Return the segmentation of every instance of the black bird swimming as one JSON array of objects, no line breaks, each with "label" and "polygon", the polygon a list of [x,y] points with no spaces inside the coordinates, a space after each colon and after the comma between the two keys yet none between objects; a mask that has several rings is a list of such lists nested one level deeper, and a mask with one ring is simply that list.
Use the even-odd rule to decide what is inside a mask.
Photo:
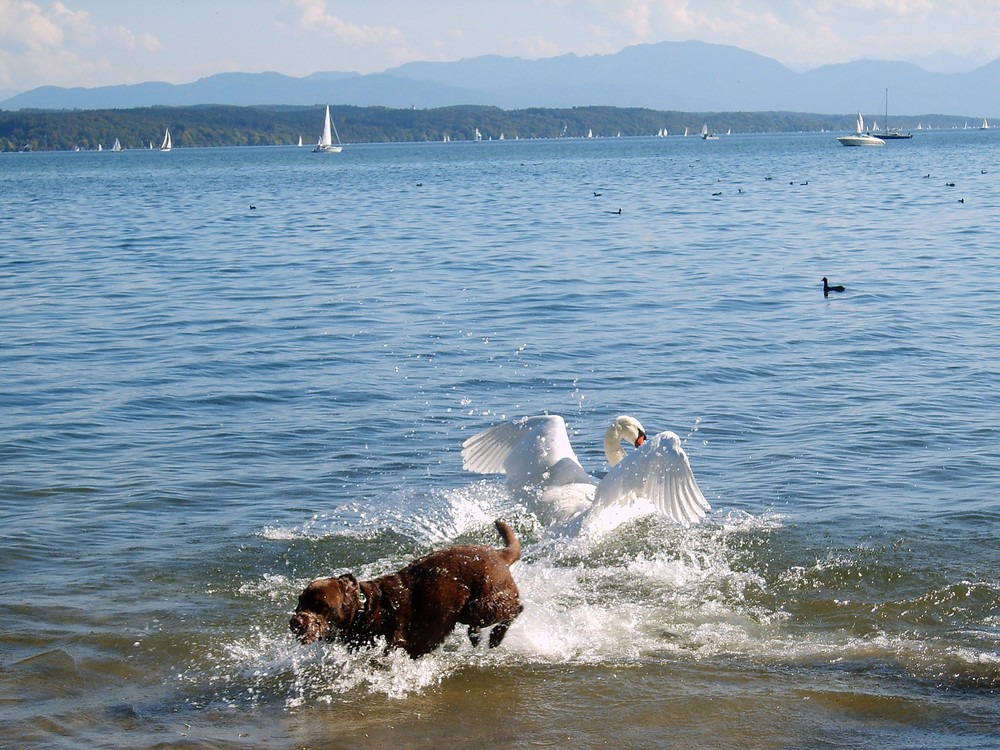
[{"label": "black bird swimming", "polygon": [[841,285],[830,285],[828,281],[827,277],[823,277],[823,286],[824,296],[828,296],[830,291],[837,292],[845,292],[845,287]]}]

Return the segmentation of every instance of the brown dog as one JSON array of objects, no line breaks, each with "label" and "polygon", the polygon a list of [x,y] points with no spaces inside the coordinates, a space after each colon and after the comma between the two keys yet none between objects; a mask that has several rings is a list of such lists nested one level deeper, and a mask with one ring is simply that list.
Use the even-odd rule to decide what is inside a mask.
[{"label": "brown dog", "polygon": [[393,574],[360,583],[352,574],[314,580],[301,594],[289,628],[305,645],[321,638],[338,639],[355,648],[372,644],[381,636],[389,646],[405,649],[413,659],[430,652],[443,642],[458,623],[466,624],[472,645],[478,645],[481,628],[493,625],[489,640],[490,648],[499,645],[512,622],[522,610],[517,589],[508,567],[520,558],[521,545],[509,525],[497,519],[496,527],[506,545],[503,549],[470,545],[455,546],[429,554]]}]

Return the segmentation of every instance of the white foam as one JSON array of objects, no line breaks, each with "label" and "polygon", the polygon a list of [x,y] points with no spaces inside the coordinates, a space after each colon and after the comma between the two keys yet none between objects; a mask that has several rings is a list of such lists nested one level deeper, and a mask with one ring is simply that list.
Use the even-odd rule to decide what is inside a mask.
[{"label": "white foam", "polygon": [[492,523],[499,516],[509,517],[510,498],[502,488],[494,483],[483,481],[467,487],[448,490],[399,490],[388,496],[343,504],[328,513],[317,514],[298,526],[266,526],[258,533],[262,538],[273,541],[290,541],[338,536],[364,538],[386,531],[407,536],[421,544],[445,545],[453,542],[455,538]]},{"label": "white foam", "polygon": [[[298,528],[267,528],[260,534],[271,541],[337,535],[359,538],[386,531],[406,534],[419,542],[440,546],[489,525],[498,515],[518,522],[525,547],[522,561],[512,568],[525,607],[498,650],[472,649],[460,627],[437,652],[415,661],[398,652],[383,655],[380,649],[352,653],[340,644],[324,643],[302,648],[285,629],[284,618],[270,638],[258,632],[227,647],[222,672],[241,672],[259,680],[290,675],[288,705],[335,700],[337,696],[360,689],[398,698],[437,683],[455,670],[472,665],[632,662],[680,646],[695,654],[702,643],[711,653],[725,646],[711,644],[746,640],[746,626],[731,624],[748,618],[718,604],[715,590],[722,586],[734,591],[748,575],[734,572],[727,562],[726,536],[777,523],[744,514],[728,515],[700,527],[685,529],[662,519],[646,517],[597,538],[546,537],[523,507],[516,506],[498,482],[482,481],[454,491],[404,494],[387,500],[384,507],[361,513],[357,507],[342,508],[326,516],[315,516]],[[272,602],[288,599],[290,609],[300,583],[272,573],[240,586],[241,595]],[[385,567],[384,561],[373,561],[371,568]],[[722,621],[730,622],[725,628],[709,625]],[[751,575],[746,585],[760,585]],[[345,516],[355,521],[345,526]]]},{"label": "white foam", "polygon": [[[228,645],[215,670],[257,684],[282,684],[287,706],[340,700],[357,690],[398,698],[427,689],[460,669],[549,664],[616,664],[663,658],[699,660],[733,656],[765,662],[836,664],[839,660],[898,660],[919,673],[936,674],[963,667],[995,669],[999,656],[945,649],[929,655],[926,641],[879,634],[862,637],[847,629],[798,629],[779,604],[768,605],[767,579],[746,564],[745,539],[766,536],[783,528],[785,517],[773,513],[715,512],[699,525],[684,528],[658,516],[645,516],[595,539],[551,536],[494,481],[481,481],[453,491],[401,492],[374,508],[346,508],[311,519],[298,528],[261,532],[268,539],[346,536],[356,539],[383,533],[405,534],[421,545],[444,546],[472,533],[482,536],[498,516],[514,522],[524,545],[522,560],[512,568],[525,607],[498,650],[473,649],[461,627],[436,652],[414,661],[402,652],[383,653],[379,648],[352,653],[340,644],[322,643],[303,648],[288,634],[285,616],[275,618],[275,623]],[[287,601],[289,611],[302,583],[277,574],[268,574],[241,585],[240,595],[267,602],[271,612],[274,602]],[[796,576],[807,582],[820,562],[789,568],[776,585],[796,588]],[[358,576],[396,566],[398,560],[382,559],[359,567]]]}]

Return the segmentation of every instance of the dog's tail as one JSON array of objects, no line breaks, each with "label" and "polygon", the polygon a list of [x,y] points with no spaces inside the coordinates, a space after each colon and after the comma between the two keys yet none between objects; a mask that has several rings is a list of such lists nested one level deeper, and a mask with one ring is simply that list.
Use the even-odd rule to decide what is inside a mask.
[{"label": "dog's tail", "polygon": [[505,560],[508,565],[512,564],[521,558],[521,545],[516,535],[510,526],[503,521],[496,519],[495,525],[506,546],[500,552],[501,557]]}]

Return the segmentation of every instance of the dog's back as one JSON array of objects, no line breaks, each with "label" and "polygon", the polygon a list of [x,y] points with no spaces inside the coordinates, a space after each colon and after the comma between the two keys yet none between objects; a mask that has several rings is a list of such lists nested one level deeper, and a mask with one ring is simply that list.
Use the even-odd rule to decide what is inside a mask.
[{"label": "dog's back", "polygon": [[478,643],[481,628],[492,626],[489,642],[490,647],[498,646],[510,625],[522,610],[517,587],[510,573],[510,566],[520,558],[521,544],[510,526],[497,519],[496,528],[506,546],[500,548],[478,545],[459,545],[434,552],[389,575],[361,583],[351,576],[318,580],[305,590],[290,624],[291,629],[307,642],[326,636],[332,627],[345,642],[357,646],[367,645],[384,636],[388,645],[403,648],[415,658],[436,648],[458,623],[467,624],[469,637],[474,645]]},{"label": "dog's back", "polygon": [[438,645],[457,623],[468,625],[470,641],[478,644],[480,628],[494,626],[490,634],[490,647],[498,646],[508,627],[522,610],[517,587],[510,573],[510,565],[520,558],[521,544],[508,524],[498,520],[496,527],[505,544],[503,548],[474,545],[461,545],[437,551],[415,562],[397,574],[405,583],[410,593],[409,632],[407,646],[411,653],[425,653]]},{"label": "dog's back", "polygon": [[493,580],[498,583],[510,580],[509,566],[520,559],[521,545],[515,533],[507,523],[497,519],[495,525],[505,545],[501,548],[478,545],[459,545],[435,551],[416,561],[397,573],[409,583],[428,578],[439,581],[443,572],[447,572],[449,580],[480,588],[483,582],[477,579]]}]

